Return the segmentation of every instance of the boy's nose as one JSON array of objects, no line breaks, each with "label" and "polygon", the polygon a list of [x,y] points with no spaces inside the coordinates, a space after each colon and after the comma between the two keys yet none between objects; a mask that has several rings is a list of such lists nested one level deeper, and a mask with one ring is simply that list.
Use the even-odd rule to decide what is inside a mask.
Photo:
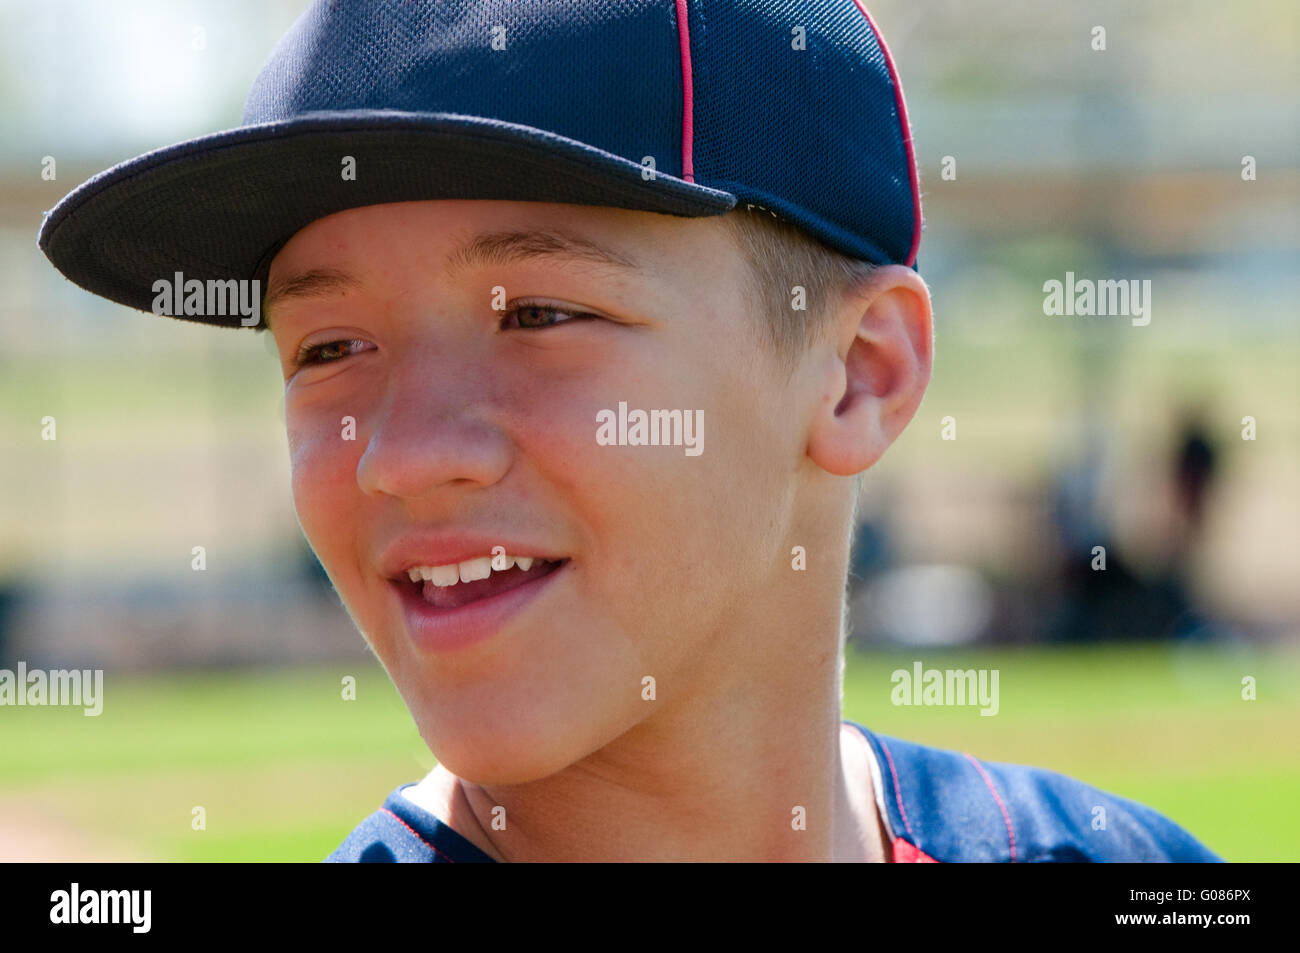
[{"label": "boy's nose", "polygon": [[424,359],[394,372],[388,379],[389,395],[377,406],[368,427],[358,420],[358,438],[368,440],[357,468],[357,481],[363,492],[372,495],[382,494],[405,499],[421,499],[451,488],[465,489],[482,488],[498,482],[510,468],[512,456],[511,440],[496,422],[489,370]]}]

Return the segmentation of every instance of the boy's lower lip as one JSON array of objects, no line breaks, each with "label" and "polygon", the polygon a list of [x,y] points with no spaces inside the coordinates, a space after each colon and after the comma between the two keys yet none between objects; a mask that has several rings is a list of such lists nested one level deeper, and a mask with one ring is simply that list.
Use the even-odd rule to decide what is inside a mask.
[{"label": "boy's lower lip", "polygon": [[466,647],[489,638],[523,610],[569,568],[570,560],[565,559],[549,572],[507,591],[454,608],[439,608],[428,603],[423,597],[419,586],[391,580],[387,583],[394,589],[401,604],[407,632],[413,642],[423,651],[444,652]]}]

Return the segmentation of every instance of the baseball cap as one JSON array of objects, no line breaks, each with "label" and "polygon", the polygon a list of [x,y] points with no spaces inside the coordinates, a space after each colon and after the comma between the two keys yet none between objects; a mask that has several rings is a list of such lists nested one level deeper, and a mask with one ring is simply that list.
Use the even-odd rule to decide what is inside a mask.
[{"label": "baseball cap", "polygon": [[[138,310],[153,311],[154,283],[177,274],[202,281],[265,280],[272,258],[296,232],[319,218],[359,206],[432,199],[515,200],[606,206],[692,217],[721,215],[739,206],[758,206],[852,257],[915,267],[922,226],[918,174],[902,89],[884,41],[861,0],[315,0],[278,43],[251,88],[239,126],[146,153],[98,174],[69,193],[43,219],[37,243],[57,269],[83,289]],[[239,314],[172,314],[178,319],[241,327]]]}]

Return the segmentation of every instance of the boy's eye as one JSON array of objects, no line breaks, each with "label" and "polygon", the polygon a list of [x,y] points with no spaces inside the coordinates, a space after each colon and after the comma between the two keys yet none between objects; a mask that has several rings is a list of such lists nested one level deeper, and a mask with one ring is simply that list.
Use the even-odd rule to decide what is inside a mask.
[{"label": "boy's eye", "polygon": [[[502,329],[540,329],[580,320],[597,319],[595,315],[566,308],[541,304],[521,303],[506,311],[501,323]],[[300,348],[292,362],[295,367],[335,363],[354,352],[357,348],[366,349],[369,343],[360,339],[340,339]]]},{"label": "boy's eye", "polygon": [[[536,303],[520,302],[506,312],[501,322],[502,329],[541,329],[573,321],[598,318],[598,316],[563,307]],[[554,315],[568,315],[558,321],[549,319]]]},{"label": "boy's eye", "polygon": [[293,362],[293,366],[298,367],[336,362],[348,354],[339,354],[341,350],[347,349],[347,353],[351,353],[354,346],[364,347],[369,343],[360,339],[342,339],[300,348]]}]

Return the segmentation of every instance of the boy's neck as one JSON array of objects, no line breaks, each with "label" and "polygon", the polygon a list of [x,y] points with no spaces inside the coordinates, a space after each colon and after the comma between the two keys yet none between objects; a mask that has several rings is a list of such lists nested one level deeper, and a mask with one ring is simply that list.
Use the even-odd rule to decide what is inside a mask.
[{"label": "boy's neck", "polygon": [[[729,810],[709,820],[700,812],[692,817],[694,831],[664,818],[664,828],[641,822],[621,822],[614,812],[585,827],[572,815],[542,815],[559,823],[535,837],[511,836],[508,820],[506,833],[491,829],[492,811],[498,803],[479,786],[457,779],[439,765],[420,786],[426,790],[419,803],[496,861],[700,861],[889,862],[889,848],[872,789],[865,737],[847,724],[842,735],[839,793],[835,798],[836,821],[829,837],[816,835],[782,842],[769,838],[766,846],[750,841],[744,825]],[[727,841],[706,835],[710,826],[720,832],[732,832]],[[529,819],[528,807],[515,809]],[[440,793],[430,799],[430,789]],[[516,829],[524,825],[516,819]]]},{"label": "boy's neck", "polygon": [[[836,712],[835,728],[793,748],[785,732],[762,732],[746,745],[723,738],[714,753],[694,762],[708,767],[672,787],[668,770],[649,778],[633,768],[639,757],[633,744],[611,753],[618,743],[554,776],[529,784],[489,789],[454,777],[439,764],[428,779],[442,809],[433,813],[497,861],[793,861],[880,862],[889,860],[889,847],[877,809],[867,740],[858,729],[840,722]],[[505,807],[505,830],[493,829],[493,808]],[[803,830],[797,829],[795,807],[803,808]]]}]

